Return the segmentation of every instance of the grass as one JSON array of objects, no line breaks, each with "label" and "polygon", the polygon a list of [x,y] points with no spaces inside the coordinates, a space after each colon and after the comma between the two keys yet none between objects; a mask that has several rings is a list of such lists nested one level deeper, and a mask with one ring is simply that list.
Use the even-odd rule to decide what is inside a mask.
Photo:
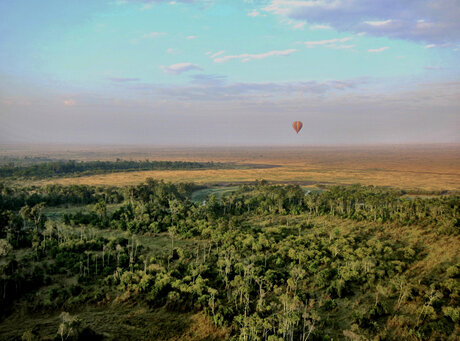
[{"label": "grass", "polygon": [[[57,221],[62,220],[63,214],[74,214],[80,211],[87,212],[92,209],[94,205],[78,205],[74,206],[64,205],[66,206],[54,207],[48,207],[44,208],[43,213],[49,220],[53,221]],[[107,212],[112,213],[123,204],[107,204]]]},{"label": "grass", "polygon": [[380,171],[344,169],[340,170],[310,169],[306,167],[291,165],[287,165],[276,169],[222,170],[178,171],[152,171],[110,174],[75,178],[65,178],[49,181],[45,181],[41,183],[77,184],[100,185],[134,185],[144,182],[147,178],[162,179],[173,182],[192,182],[200,184],[245,183],[263,179],[273,182],[287,183],[310,184],[324,183],[329,184],[350,184],[359,183],[367,185],[387,186],[410,189],[421,189],[430,191],[441,190],[460,190],[460,175],[446,174],[427,174],[393,171]]},{"label": "grass", "polygon": [[305,186],[321,183],[348,184],[359,183],[367,185],[388,186],[409,189],[421,189],[429,191],[442,190],[460,190],[460,145],[433,145],[431,146],[391,146],[369,147],[314,147],[268,148],[149,148],[145,147],[133,148],[111,148],[70,149],[64,153],[57,150],[40,153],[32,148],[28,151],[20,150],[0,150],[0,155],[37,155],[45,157],[62,157],[80,160],[112,160],[116,157],[140,160],[147,158],[158,160],[176,160],[205,162],[209,161],[220,162],[233,162],[242,165],[256,164],[280,166],[275,168],[263,168],[204,170],[180,170],[144,171],[124,173],[117,173],[36,181],[29,181],[30,184],[56,183],[67,184],[112,185],[122,186],[139,184],[149,177],[175,182],[193,182],[201,184],[228,184],[242,182],[250,182],[260,179],[276,182],[289,183],[298,183]]},{"label": "grass", "polygon": [[212,187],[199,190],[196,191],[192,193],[191,200],[198,203],[202,202],[207,199],[210,195],[214,195],[218,198],[220,198],[225,195],[233,192],[237,190],[239,186],[226,186],[224,187]]},{"label": "grass", "polygon": [[[221,328],[214,327],[203,312],[196,313],[188,312],[184,313],[169,311],[163,308],[153,310],[142,304],[133,306],[121,303],[110,303],[100,307],[96,306],[87,306],[70,313],[76,315],[83,321],[82,325],[88,327],[104,336],[104,340],[224,340],[228,338],[228,330]],[[30,314],[26,320],[19,310],[0,324],[0,335],[2,340],[20,339],[25,331],[35,329],[41,336],[41,340],[53,340],[56,335],[60,321],[59,316],[61,311],[36,314]]]}]

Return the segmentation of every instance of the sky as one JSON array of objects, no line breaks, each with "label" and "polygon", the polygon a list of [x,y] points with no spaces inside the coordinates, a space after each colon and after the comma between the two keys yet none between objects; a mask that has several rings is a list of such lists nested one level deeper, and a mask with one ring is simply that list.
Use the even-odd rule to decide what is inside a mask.
[{"label": "sky", "polygon": [[[433,143],[460,143],[460,0],[195,0],[164,1],[160,0],[0,0],[0,144],[26,143],[211,146],[252,145],[327,145]],[[292,121],[303,121],[303,129],[297,135],[292,127]]]}]

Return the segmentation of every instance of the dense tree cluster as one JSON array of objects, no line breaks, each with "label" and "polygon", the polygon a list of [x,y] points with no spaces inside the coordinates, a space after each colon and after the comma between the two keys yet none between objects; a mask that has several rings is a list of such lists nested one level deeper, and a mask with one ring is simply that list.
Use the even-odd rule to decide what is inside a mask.
[{"label": "dense tree cluster", "polygon": [[[149,180],[143,184],[123,189],[113,189],[110,196],[106,190],[92,188],[95,198],[89,210],[63,215],[62,221],[48,221],[43,214],[44,204],[26,205],[18,210],[1,211],[0,220],[0,255],[1,259],[0,304],[5,315],[15,299],[29,294],[34,310],[73,309],[87,303],[104,304],[109,298],[115,302],[138,301],[147,302],[151,308],[164,307],[170,310],[204,310],[215,325],[230,328],[233,338],[244,340],[370,339],[441,339],[458,336],[460,316],[460,269],[456,261],[446,262],[422,268],[430,248],[423,244],[419,231],[432,238],[458,238],[460,196],[454,195],[421,199],[407,199],[401,191],[363,186],[333,187],[321,192],[304,192],[299,186],[274,186],[262,181],[252,186],[245,185],[223,198],[209,197],[205,203],[190,202],[190,195],[197,187],[192,184],[173,184]],[[77,277],[76,283],[69,286],[52,282],[58,276]],[[167,237],[169,244],[160,248],[154,241]],[[22,258],[16,258],[17,250],[26,247],[27,251]],[[41,287],[46,288],[46,298],[35,292]],[[2,192],[14,193],[19,192],[4,186]],[[79,187],[65,187],[71,193]],[[111,200],[114,192],[121,200]],[[34,192],[43,193],[44,189],[34,188]],[[120,203],[111,210],[111,203]],[[459,256],[454,249],[453,259]]]},{"label": "dense tree cluster", "polygon": [[188,200],[188,195],[199,187],[188,184],[179,184],[180,193],[162,182],[148,181],[147,184],[129,189],[129,202],[121,207],[109,217],[105,215],[103,219],[97,219],[98,214],[94,211],[84,215],[77,213],[66,218],[68,223],[71,219],[74,224],[87,224],[91,221],[95,225],[116,227],[133,232],[161,232],[173,225],[189,237],[195,233],[200,223],[219,217],[237,217],[247,215],[265,215],[270,214],[287,215],[307,213],[314,216],[331,216],[360,221],[390,223],[394,226],[410,226],[415,225],[436,230],[437,233],[458,235],[460,231],[459,195],[449,195],[423,199],[419,198],[411,199],[405,197],[403,191],[360,186],[334,186],[325,191],[317,191],[306,194],[298,185],[278,186],[268,185],[263,180],[254,186],[243,185],[235,192],[225,196],[219,200],[212,195],[204,206],[193,204]]},{"label": "dense tree cluster", "polygon": [[119,188],[113,187],[97,187],[85,185],[73,185],[67,186],[52,184],[41,186],[22,187],[16,186],[8,186],[0,182],[0,212],[7,210],[18,210],[25,205],[32,206],[36,205],[40,203],[44,203],[49,207],[64,205],[83,205],[92,204],[101,201],[108,203],[118,203],[124,201],[125,192]]},{"label": "dense tree cluster", "polygon": [[296,214],[304,211],[316,216],[329,215],[361,221],[368,221],[384,223],[388,222],[400,226],[408,226],[413,225],[436,228],[439,233],[460,234],[460,211],[459,204],[460,196],[456,194],[425,198],[407,198],[404,191],[368,186],[355,185],[351,186],[330,186],[327,191],[315,191],[305,195],[298,186],[268,186],[262,181],[253,187],[245,186],[233,195],[225,198],[221,204],[220,211],[231,210],[232,214],[242,214],[247,208],[248,211],[254,210],[258,213]]},{"label": "dense tree cluster", "polygon": [[179,170],[202,169],[217,169],[234,168],[236,165],[210,162],[163,161],[130,161],[126,160],[108,161],[80,161],[71,160],[67,161],[54,161],[42,162],[31,164],[23,164],[17,165],[10,163],[0,166],[0,178],[18,177],[27,178],[44,178],[64,176],[87,175],[92,174],[133,171],[160,170]]}]

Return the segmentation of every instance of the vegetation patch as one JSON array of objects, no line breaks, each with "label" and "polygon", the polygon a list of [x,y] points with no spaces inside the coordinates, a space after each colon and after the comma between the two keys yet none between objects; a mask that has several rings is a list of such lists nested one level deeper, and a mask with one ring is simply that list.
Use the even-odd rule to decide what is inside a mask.
[{"label": "vegetation patch", "polygon": [[109,161],[77,161],[73,160],[65,161],[61,161],[41,162],[33,164],[22,164],[16,165],[12,163],[0,166],[0,178],[26,178],[41,179],[54,177],[75,176],[80,176],[96,174],[101,174],[117,172],[125,172],[155,170],[186,170],[209,169],[232,169],[240,167],[250,167],[249,165],[239,166],[228,163],[200,162],[172,161],[130,161],[117,159],[115,162]]},{"label": "vegetation patch", "polygon": [[205,203],[191,201],[192,194],[199,188],[192,184],[173,184],[150,179],[144,184],[124,188],[80,186],[13,187],[2,185],[0,193],[0,334],[2,338],[81,339],[230,339],[262,340],[333,339],[454,339],[459,337],[460,270],[458,265],[460,244],[459,196],[454,194],[435,197],[406,198],[406,192],[394,189],[359,186],[332,186],[319,191],[306,191],[296,185],[273,185],[265,181],[233,188],[218,196],[208,192]]}]

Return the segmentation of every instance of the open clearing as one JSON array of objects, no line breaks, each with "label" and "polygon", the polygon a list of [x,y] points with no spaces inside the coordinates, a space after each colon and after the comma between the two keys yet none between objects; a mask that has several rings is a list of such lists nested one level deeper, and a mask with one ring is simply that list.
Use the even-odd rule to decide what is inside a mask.
[{"label": "open clearing", "polygon": [[402,146],[392,145],[390,146],[360,147],[237,147],[225,148],[221,147],[187,148],[131,147],[58,147],[4,146],[0,148],[0,156],[22,157],[27,156],[40,156],[61,159],[90,160],[113,160],[117,158],[131,160],[168,160],[230,162],[241,164],[275,165],[280,166],[275,168],[204,170],[179,170],[145,171],[53,179],[33,182],[37,184],[50,183],[104,185],[115,185],[119,186],[138,184],[150,177],[175,182],[190,182],[212,184],[226,184],[250,182],[260,179],[276,182],[295,183],[306,185],[321,183],[351,184],[356,183],[380,186],[390,186],[409,189],[440,190],[460,190],[460,145],[450,145]]}]

